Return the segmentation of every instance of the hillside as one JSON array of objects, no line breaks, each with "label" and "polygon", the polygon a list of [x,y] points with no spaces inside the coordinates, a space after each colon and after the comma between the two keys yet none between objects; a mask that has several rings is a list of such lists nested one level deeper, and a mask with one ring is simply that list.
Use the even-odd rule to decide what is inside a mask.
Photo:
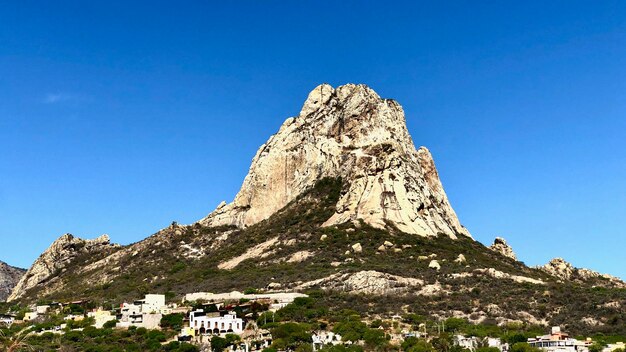
[{"label": "hillside", "polygon": [[[76,260],[66,267],[63,275],[54,278],[46,288],[30,290],[26,296],[32,299],[70,300],[80,298],[111,302],[137,297],[147,292],[163,292],[174,296],[189,292],[206,291],[219,292],[252,288],[263,289],[270,287],[301,290],[326,289],[325,302],[331,307],[356,309],[364,314],[390,315],[395,313],[412,312],[430,316],[462,316],[474,322],[492,322],[523,321],[531,323],[559,324],[574,332],[589,331],[624,332],[624,304],[626,300],[626,289],[593,287],[591,283],[562,282],[540,270],[529,268],[470,239],[453,240],[446,236],[427,238],[402,233],[396,229],[382,230],[363,224],[349,224],[333,227],[320,227],[333,209],[343,183],[337,180],[326,179],[268,219],[243,230],[231,228],[210,228],[197,224],[190,226],[173,225],[141,242],[118,250],[111,257]],[[441,269],[428,268],[435,257]],[[360,243],[363,251],[355,253],[352,245]],[[608,284],[608,280],[596,279],[595,285]],[[385,240],[394,244],[383,251]],[[457,260],[461,253],[465,258],[465,263]]]}]

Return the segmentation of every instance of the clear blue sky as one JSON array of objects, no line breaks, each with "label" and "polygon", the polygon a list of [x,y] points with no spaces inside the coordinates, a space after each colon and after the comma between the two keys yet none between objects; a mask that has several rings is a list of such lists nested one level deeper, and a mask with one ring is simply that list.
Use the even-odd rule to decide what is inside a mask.
[{"label": "clear blue sky", "polygon": [[626,1],[413,2],[327,1],[174,2],[62,1],[49,2],[13,1],[0,4],[0,260],[26,268],[57,237],[66,232],[89,238],[108,232],[115,242],[126,244],[143,239],[174,220],[189,224],[209,213],[222,200],[233,200],[257,148],[289,117],[297,114],[310,89],[323,82],[338,85],[350,82],[368,84],[382,96],[396,99],[403,105],[415,144],[430,147],[454,209],[476,239],[489,244],[496,235],[507,238],[523,261],[533,266],[560,255],[576,265],[626,277],[624,261],[626,202]]}]

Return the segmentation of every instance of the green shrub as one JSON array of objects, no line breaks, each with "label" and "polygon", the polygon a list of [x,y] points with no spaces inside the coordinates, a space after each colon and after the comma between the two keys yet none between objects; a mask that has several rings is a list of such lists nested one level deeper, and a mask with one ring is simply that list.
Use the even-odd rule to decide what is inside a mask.
[{"label": "green shrub", "polygon": [[495,347],[478,347],[475,352],[500,352],[500,349],[499,349]]},{"label": "green shrub", "polygon": [[524,342],[520,342],[513,344],[511,347],[510,352],[542,352],[542,350],[531,346],[528,343]]},{"label": "green shrub", "polygon": [[428,341],[414,337],[407,337],[401,345],[402,350],[409,352],[434,352],[434,348]]},{"label": "green shrub", "polygon": [[373,349],[379,349],[389,344],[385,335],[384,331],[377,329],[367,329],[363,335],[363,339],[367,347]]},{"label": "green shrub", "polygon": [[165,329],[170,329],[176,331],[180,330],[183,326],[184,314],[175,313],[173,314],[163,315],[163,316],[160,322],[160,326]]},{"label": "green shrub", "polygon": [[103,324],[103,328],[107,329],[111,329],[116,327],[117,323],[117,320],[111,320],[109,321],[108,321]]},{"label": "green shrub", "polygon": [[222,352],[227,346],[228,348],[228,344],[226,339],[218,336],[213,336],[210,341],[211,343],[211,350],[214,352]]}]

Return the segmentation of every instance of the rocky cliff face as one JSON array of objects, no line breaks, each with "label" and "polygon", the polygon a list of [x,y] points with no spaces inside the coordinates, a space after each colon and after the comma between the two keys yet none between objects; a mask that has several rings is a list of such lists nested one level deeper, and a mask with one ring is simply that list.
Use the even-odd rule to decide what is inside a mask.
[{"label": "rocky cliff face", "polygon": [[496,237],[493,244],[489,247],[492,250],[501,254],[514,260],[518,260],[517,259],[516,255],[513,250],[508,244],[505,239],[500,237]]},{"label": "rocky cliff face", "polygon": [[64,234],[58,239],[45,251],[40,256],[26,273],[21,278],[8,298],[8,302],[21,298],[31,288],[44,286],[50,280],[54,280],[76,259],[81,256],[94,254],[116,246],[110,243],[109,235],[104,235],[92,240],[85,240],[75,237],[70,234]]},{"label": "rocky cliff face", "polygon": [[338,202],[335,213],[326,221],[325,226],[361,220],[377,228],[383,228],[390,222],[403,232],[424,236],[443,234],[453,238],[471,235],[460,223],[445,194],[430,152],[424,146],[416,150],[406,127],[404,112],[396,101],[381,98],[368,86],[349,84],[335,88],[325,84],[315,88],[309,95],[298,116],[286,120],[275,135],[259,148],[241,188],[231,204],[223,203],[199,223],[206,226],[233,225],[244,228],[266,219],[324,177],[342,178],[347,185]]},{"label": "rocky cliff face", "polygon": [[0,301],[5,301],[22,276],[23,276],[26,270],[14,267],[11,266],[1,261],[0,262]]}]

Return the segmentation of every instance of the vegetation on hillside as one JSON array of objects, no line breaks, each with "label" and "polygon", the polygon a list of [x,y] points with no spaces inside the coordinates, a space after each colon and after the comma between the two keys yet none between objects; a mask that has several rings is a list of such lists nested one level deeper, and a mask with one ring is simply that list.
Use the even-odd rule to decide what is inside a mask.
[{"label": "vegetation on hillside", "polygon": [[[179,298],[185,293],[202,291],[225,292],[236,290],[264,290],[269,283],[279,283],[285,288],[334,274],[372,270],[424,280],[426,284],[440,284],[443,290],[430,296],[422,296],[412,292],[403,295],[383,296],[350,294],[340,291],[324,291],[315,298],[330,310],[351,309],[363,318],[396,314],[415,314],[440,320],[456,314],[488,325],[527,318],[553,325],[560,325],[574,333],[626,334],[626,290],[596,287],[573,283],[559,282],[542,272],[494,252],[477,242],[465,237],[453,240],[446,236],[427,238],[402,233],[392,226],[385,229],[377,229],[362,223],[351,223],[330,227],[321,226],[333,213],[344,186],[342,180],[326,178],[265,221],[241,230],[228,227],[210,228],[199,225],[181,226],[174,224],[145,240],[122,250],[129,253],[85,273],[80,270],[102,257],[82,258],[73,262],[59,278],[63,284],[54,292],[41,296],[37,290],[28,293],[30,298],[66,301],[89,299],[106,306],[116,305],[125,300],[131,300],[148,293],[165,293],[169,299]],[[233,270],[219,270],[218,265],[274,238],[278,244],[263,254],[243,261]],[[544,281],[545,285],[530,284],[473,273],[475,269],[486,268]],[[303,262],[290,263],[285,260],[297,252],[307,252],[313,254]],[[429,260],[418,259],[432,254],[441,265],[441,270],[429,269]],[[377,251],[385,241],[389,241],[402,251]],[[356,243],[361,243],[362,253],[345,254]],[[464,263],[454,262],[460,253],[467,259]],[[189,254],[189,248],[199,251],[202,255]]]}]

